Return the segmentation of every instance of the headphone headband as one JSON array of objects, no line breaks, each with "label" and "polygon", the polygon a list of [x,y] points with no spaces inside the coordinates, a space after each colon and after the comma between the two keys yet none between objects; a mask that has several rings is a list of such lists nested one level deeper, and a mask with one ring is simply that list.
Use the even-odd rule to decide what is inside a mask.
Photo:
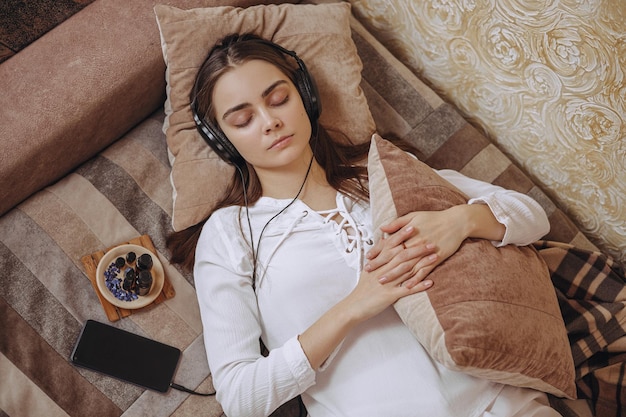
[{"label": "headphone headband", "polygon": [[[311,124],[313,134],[317,134],[317,124],[321,111],[321,103],[316,85],[314,80],[308,71],[303,61],[299,58],[295,52],[287,49],[273,42],[259,38],[241,40],[240,42],[255,42],[267,45],[282,53],[291,57],[296,61],[298,68],[295,72],[295,85],[302,99],[307,114]],[[234,146],[222,131],[217,124],[212,123],[201,116],[198,110],[197,97],[194,97],[191,104],[191,108],[194,121],[199,132],[202,137],[221,159],[236,166],[240,166],[246,162]],[[198,77],[194,85],[194,95],[197,91]]]}]

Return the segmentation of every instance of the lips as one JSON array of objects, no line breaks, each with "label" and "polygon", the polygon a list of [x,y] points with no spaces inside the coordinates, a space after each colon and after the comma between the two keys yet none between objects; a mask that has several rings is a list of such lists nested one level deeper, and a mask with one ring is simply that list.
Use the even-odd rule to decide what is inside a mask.
[{"label": "lips", "polygon": [[288,141],[294,136],[292,135],[285,135],[287,136],[283,136],[275,140],[268,149],[272,149],[280,147]]}]

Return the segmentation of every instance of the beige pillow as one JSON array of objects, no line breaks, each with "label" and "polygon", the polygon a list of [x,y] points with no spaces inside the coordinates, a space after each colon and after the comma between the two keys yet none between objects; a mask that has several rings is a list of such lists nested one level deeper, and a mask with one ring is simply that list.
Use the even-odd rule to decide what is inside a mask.
[{"label": "beige pillow", "polygon": [[321,123],[335,140],[358,143],[371,136],[375,127],[366,99],[360,87],[362,64],[351,36],[349,3],[342,2],[317,5],[300,5],[290,4],[253,6],[245,9],[227,6],[185,10],[163,5],[156,6],[155,11],[160,30],[164,58],[167,65],[166,79],[167,83],[166,122],[164,127],[172,166],[171,179],[173,186],[173,205],[172,223],[174,230],[182,230],[195,224],[207,217],[230,180],[232,168],[217,157],[196,131],[189,105],[189,96],[197,71],[214,43],[229,33],[251,31],[296,52],[316,80],[322,103]]},{"label": "beige pillow", "polygon": [[[425,292],[400,299],[394,306],[402,319],[435,360],[447,367],[501,383],[532,388],[562,397],[576,398],[574,364],[565,326],[547,267],[535,249],[530,246],[519,247],[512,245],[496,248],[490,241],[479,239],[467,239],[458,251],[436,268],[429,276],[436,284]],[[451,206],[467,203],[466,197],[426,165],[375,134],[371,143],[368,164],[373,221],[375,229],[392,219],[412,211],[442,210]]]}]

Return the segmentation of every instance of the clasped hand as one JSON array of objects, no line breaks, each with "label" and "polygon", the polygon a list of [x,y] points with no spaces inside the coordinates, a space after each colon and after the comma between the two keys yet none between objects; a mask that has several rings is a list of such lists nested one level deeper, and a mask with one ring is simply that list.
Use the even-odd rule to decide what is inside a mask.
[{"label": "clasped hand", "polygon": [[426,278],[434,268],[457,251],[467,234],[465,225],[456,217],[453,208],[444,211],[413,212],[399,218],[380,228],[386,235],[367,253],[367,262],[359,282],[352,295],[356,296],[360,295],[362,309],[370,317],[377,314],[400,298],[426,290],[434,283]]},{"label": "clasped hand", "polygon": [[423,211],[413,212],[399,218],[380,228],[387,236],[378,242],[367,255],[369,261],[364,268],[369,271],[373,271],[390,262],[395,255],[405,248],[419,248],[422,250],[410,252],[416,256],[406,261],[412,264],[410,270],[397,278],[404,278],[403,285],[411,287],[421,281],[438,265],[458,250],[463,241],[468,236],[467,228],[455,213],[455,207],[447,210],[437,211]]}]

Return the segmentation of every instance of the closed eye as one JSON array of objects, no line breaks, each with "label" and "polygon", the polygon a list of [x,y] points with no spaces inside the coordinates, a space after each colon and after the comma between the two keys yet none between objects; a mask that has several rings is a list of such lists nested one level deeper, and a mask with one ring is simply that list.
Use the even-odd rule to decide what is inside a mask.
[{"label": "closed eye", "polygon": [[[262,96],[269,107],[279,107],[288,103],[290,98],[290,89],[286,80],[278,80],[265,89],[261,96]],[[227,110],[222,117],[222,120],[226,121],[236,128],[243,128],[249,125],[252,121],[254,116],[253,112],[249,111],[253,106],[249,103],[242,103]]]},{"label": "closed eye", "polygon": [[[270,107],[279,107],[284,105],[288,103],[290,99],[289,90],[288,88],[278,88],[273,91],[267,98],[267,105]],[[236,113],[231,114],[231,117],[230,117],[232,125],[236,128],[246,128],[252,121],[255,115],[251,112],[247,111],[246,112],[247,108]]]},{"label": "closed eye", "polygon": [[286,92],[277,92],[270,97],[269,105],[273,107],[277,107],[281,106],[285,104],[289,101],[289,94]]},{"label": "closed eye", "polygon": [[250,116],[245,117],[237,118],[237,120],[233,121],[233,125],[237,128],[243,128],[249,125],[252,119],[252,116],[248,115]]}]

